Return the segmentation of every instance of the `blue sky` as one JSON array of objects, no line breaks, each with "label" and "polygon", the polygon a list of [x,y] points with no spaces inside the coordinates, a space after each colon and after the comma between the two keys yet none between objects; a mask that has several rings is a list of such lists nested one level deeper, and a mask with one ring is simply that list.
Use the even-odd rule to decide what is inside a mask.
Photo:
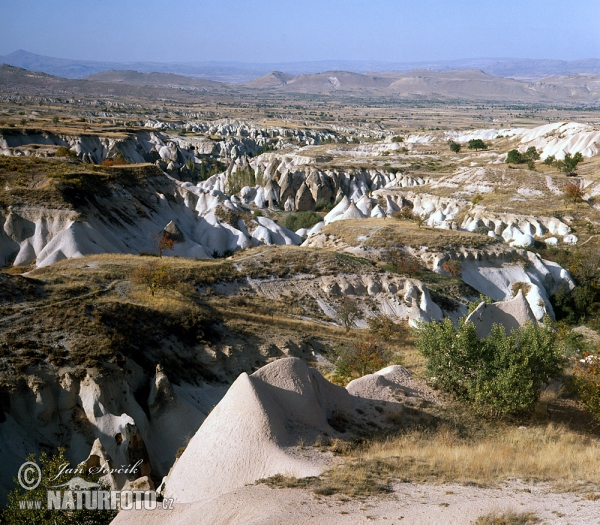
[{"label": "blue sky", "polygon": [[540,58],[564,59],[600,58],[600,0],[579,0],[572,2],[549,0],[294,0],[0,0],[0,55],[20,49],[51,56],[92,60],[177,62],[200,61],[280,62],[326,60],[369,60],[404,62],[486,57]]}]

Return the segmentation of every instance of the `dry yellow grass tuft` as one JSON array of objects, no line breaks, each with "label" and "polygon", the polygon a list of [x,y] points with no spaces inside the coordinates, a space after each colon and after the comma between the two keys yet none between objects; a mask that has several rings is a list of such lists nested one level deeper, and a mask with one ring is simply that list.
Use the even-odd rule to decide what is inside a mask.
[{"label": "dry yellow grass tuft", "polygon": [[478,518],[473,525],[533,525],[540,522],[540,520],[535,513],[529,512],[519,512],[510,511],[501,513],[495,512]]},{"label": "dry yellow grass tuft", "polygon": [[353,452],[342,469],[349,478],[347,482],[353,482],[351,478],[364,476],[364,471],[371,471],[373,464],[383,465],[387,476],[409,481],[471,482],[481,484],[490,484],[510,478],[518,478],[523,480],[556,482],[563,488],[586,482],[593,485],[600,485],[600,440],[579,434],[561,426],[549,425],[545,427],[499,427],[478,438],[463,438],[452,428],[442,426],[436,430],[412,430],[380,443],[375,443]]}]

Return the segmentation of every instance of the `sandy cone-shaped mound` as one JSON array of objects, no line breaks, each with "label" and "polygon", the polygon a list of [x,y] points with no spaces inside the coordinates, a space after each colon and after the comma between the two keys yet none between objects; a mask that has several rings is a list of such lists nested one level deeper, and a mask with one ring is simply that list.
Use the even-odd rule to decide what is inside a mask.
[{"label": "sandy cone-shaped mound", "polygon": [[295,447],[300,439],[311,439],[324,432],[335,435],[327,420],[336,411],[351,411],[355,405],[347,391],[328,382],[316,371],[297,358],[285,358],[270,364],[250,376],[244,373],[239,376],[220,403],[213,410],[195,435],[174,467],[166,483],[166,497],[175,497],[178,502],[190,502],[214,497],[257,480],[281,473],[291,476],[302,477],[320,474],[325,466],[323,458],[308,454],[302,456]]}]

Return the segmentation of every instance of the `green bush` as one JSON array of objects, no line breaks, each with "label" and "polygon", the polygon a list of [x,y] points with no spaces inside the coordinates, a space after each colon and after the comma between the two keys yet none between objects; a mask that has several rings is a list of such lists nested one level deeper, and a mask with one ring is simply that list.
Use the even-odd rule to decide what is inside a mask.
[{"label": "green bush", "polygon": [[60,146],[56,151],[55,153],[55,157],[68,157],[77,158],[77,153],[68,148],[64,146]]},{"label": "green bush", "polygon": [[418,350],[427,360],[427,375],[435,387],[471,404],[479,410],[494,415],[515,413],[532,407],[539,397],[542,384],[559,373],[564,363],[562,347],[557,343],[555,331],[548,327],[549,319],[546,320],[546,326],[540,326],[530,323],[506,335],[504,327],[496,324],[489,335],[481,340],[477,338],[475,325],[460,319],[457,329],[449,318],[442,322],[423,323],[415,332],[415,343]]},{"label": "green bush", "polygon": [[488,145],[481,139],[473,139],[468,141],[468,149],[473,149],[477,150],[481,149],[484,150],[488,148]]},{"label": "green bush", "polygon": [[315,207],[315,211],[320,212],[327,212],[332,210],[333,208],[333,203],[327,200],[323,199],[318,199],[316,202]]},{"label": "green bush", "polygon": [[306,211],[304,212],[299,212],[291,213],[285,217],[283,226],[295,232],[299,229],[306,228],[310,228],[322,221],[322,217],[316,213],[312,211]]},{"label": "green bush", "polygon": [[461,145],[458,143],[454,141],[450,140],[448,143],[450,150],[455,153],[459,153],[461,149]]}]

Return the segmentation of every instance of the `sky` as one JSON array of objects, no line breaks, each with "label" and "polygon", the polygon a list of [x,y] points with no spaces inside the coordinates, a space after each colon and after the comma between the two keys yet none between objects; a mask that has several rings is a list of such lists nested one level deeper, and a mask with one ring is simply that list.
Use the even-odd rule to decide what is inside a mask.
[{"label": "sky", "polygon": [[393,62],[430,61],[489,57],[575,60],[586,58],[600,58],[600,0],[579,0],[572,2],[552,0],[239,0],[0,0],[0,54],[7,54],[19,49],[53,57],[121,62],[128,61],[180,62],[215,61],[266,63],[329,60],[359,60]]}]

